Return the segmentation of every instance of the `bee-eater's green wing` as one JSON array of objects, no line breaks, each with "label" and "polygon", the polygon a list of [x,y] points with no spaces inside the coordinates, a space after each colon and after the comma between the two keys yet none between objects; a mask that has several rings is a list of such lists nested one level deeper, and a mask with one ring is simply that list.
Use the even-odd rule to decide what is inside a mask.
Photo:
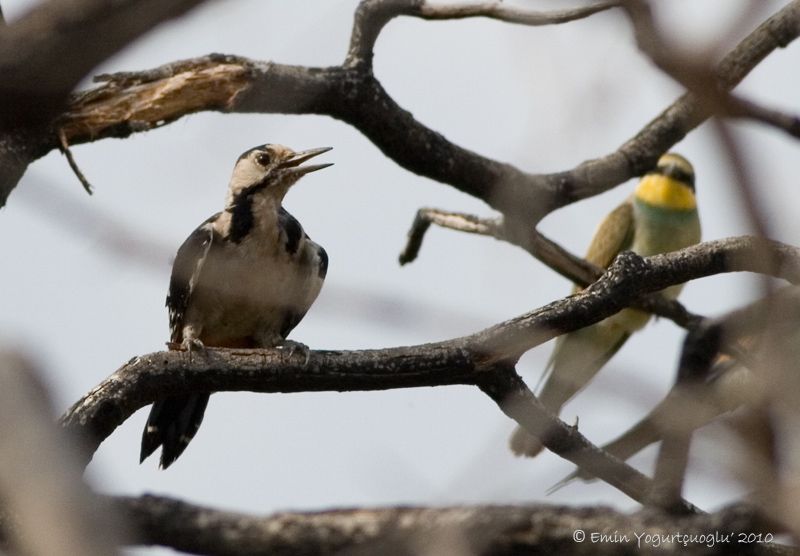
[{"label": "bee-eater's green wing", "polygon": [[606,216],[600,224],[590,244],[585,258],[590,262],[603,268],[607,268],[618,254],[632,245],[634,226],[633,203],[628,199]]},{"label": "bee-eater's green wing", "polygon": [[[543,377],[545,383],[538,396],[541,402],[553,413],[558,414],[562,405],[589,382],[603,365],[618,351],[628,338],[629,331],[610,322],[596,325],[564,335],[558,338]],[[631,246],[635,227],[632,201],[628,199],[606,216],[600,224],[589,246],[586,259],[596,265],[605,268],[611,263],[618,253]],[[518,455],[534,456],[541,451],[542,445],[539,439],[518,428],[513,435],[510,443],[512,451]]]}]

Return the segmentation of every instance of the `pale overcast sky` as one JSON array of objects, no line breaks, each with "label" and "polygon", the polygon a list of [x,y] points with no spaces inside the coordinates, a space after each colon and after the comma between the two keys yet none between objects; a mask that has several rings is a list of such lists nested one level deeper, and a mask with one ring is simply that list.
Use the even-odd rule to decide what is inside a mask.
[{"label": "pale overcast sky", "polygon": [[[326,117],[202,113],[127,140],[107,140],[74,148],[75,157],[97,192],[86,196],[61,155],[55,152],[32,165],[0,215],[0,245],[6,261],[0,303],[0,340],[30,352],[45,370],[60,412],[133,356],[163,349],[168,333],[165,298],[172,257],[182,241],[204,218],[221,209],[232,165],[242,150],[271,141],[300,149],[333,145],[325,160],[336,166],[308,177],[289,193],[285,205],[330,255],[329,274],[319,300],[291,336],[313,348],[358,349],[414,344],[468,334],[566,295],[571,285],[519,249],[485,238],[432,228],[417,261],[401,269],[396,261],[416,209],[425,205],[492,216],[489,207],[447,186],[411,174],[389,161],[355,129]],[[573,467],[550,453],[533,460],[516,460],[505,447],[513,425],[477,388],[448,387],[384,392],[265,395],[230,393],[213,395],[200,432],[179,461],[166,472],[157,470],[156,457],[138,465],[139,440],[148,409],[135,414],[102,445],[89,469],[88,478],[102,491],[122,494],[159,493],[221,508],[259,513],[359,505],[547,502],[551,503],[637,505],[606,484],[573,485],[546,499],[544,491]],[[562,26],[531,28],[484,20],[430,22],[404,17],[389,23],[376,45],[376,75],[401,106],[457,144],[530,171],[556,171],[614,150],[682,93],[637,52],[628,23],[619,13],[609,12]],[[143,69],[216,51],[313,67],[338,64],[346,53],[355,0],[294,2],[233,0],[208,3],[181,20],[158,28],[95,72]],[[581,430],[598,444],[613,437],[660,399],[671,382],[683,332],[670,322],[656,322],[632,339],[598,378],[563,411],[569,423],[579,414]],[[760,189],[770,194],[769,214],[775,238],[797,245],[800,227],[796,217],[798,144],[777,131],[750,122],[735,125]],[[674,148],[694,162],[705,239],[748,233],[739,201],[713,136],[705,125]],[[698,50],[728,32],[747,1],[673,0],[659,3],[660,22],[683,49]],[[771,54],[738,89],[751,98],[797,113],[800,46]],[[630,193],[633,182],[548,216],[541,229],[575,252],[582,254],[599,220]],[[692,311],[712,315],[740,305],[753,295],[750,276],[721,276],[690,284],[681,298]],[[695,460],[685,496],[708,510],[739,494],[708,454]],[[535,386],[552,346],[545,345],[526,355],[520,368],[530,386]],[[8,19],[16,18],[31,2],[1,0]],[[756,20],[761,21],[784,2],[757,1]],[[633,461],[649,474],[653,453]],[[520,2],[537,7],[565,6],[567,2]],[[733,38],[754,27],[752,18]]]}]

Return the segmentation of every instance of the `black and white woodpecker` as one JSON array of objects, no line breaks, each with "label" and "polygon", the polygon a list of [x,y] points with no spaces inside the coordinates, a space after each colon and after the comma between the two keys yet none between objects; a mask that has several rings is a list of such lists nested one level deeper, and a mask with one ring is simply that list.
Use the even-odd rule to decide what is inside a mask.
[{"label": "black and white woodpecker", "polygon": [[[170,347],[194,350],[210,347],[245,348],[268,348],[294,344],[286,340],[288,334],[300,321],[318,296],[327,272],[328,258],[324,249],[309,238],[298,221],[281,206],[285,193],[304,175],[332,164],[302,165],[309,159],[328,151],[329,147],[296,152],[281,145],[267,144],[247,150],[237,160],[231,178],[224,210],[210,217],[193,232],[179,248],[173,266],[166,304],[169,311]],[[153,404],[142,438],[140,462],[162,446],[160,466],[165,469],[179,457],[196,433],[202,421],[209,398],[208,393],[189,393],[169,396]]]}]

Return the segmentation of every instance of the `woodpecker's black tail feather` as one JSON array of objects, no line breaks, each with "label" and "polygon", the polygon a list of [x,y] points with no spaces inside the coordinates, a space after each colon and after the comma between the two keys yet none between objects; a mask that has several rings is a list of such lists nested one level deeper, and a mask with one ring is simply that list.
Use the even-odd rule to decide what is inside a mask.
[{"label": "woodpecker's black tail feather", "polygon": [[140,463],[152,454],[158,447],[162,446],[160,467],[166,469],[181,455],[200,427],[209,398],[209,394],[202,393],[168,397],[153,404],[142,438],[140,457]]}]

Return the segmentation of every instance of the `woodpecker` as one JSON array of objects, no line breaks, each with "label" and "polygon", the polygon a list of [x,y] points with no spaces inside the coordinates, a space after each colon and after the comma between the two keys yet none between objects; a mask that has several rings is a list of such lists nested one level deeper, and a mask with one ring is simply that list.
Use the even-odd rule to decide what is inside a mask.
[{"label": "woodpecker", "polygon": [[[602,221],[591,242],[586,256],[587,260],[606,269],[620,251],[630,250],[644,257],[674,251],[698,243],[701,235],[694,185],[695,179],[693,167],[684,157],[674,153],[667,153],[660,158],[655,169],[643,176],[633,195],[613,211]],[[625,309],[591,326],[560,336],[557,340],[545,373],[546,379],[538,397],[547,409],[558,415],[563,405],[588,383],[622,346],[632,333],[642,328],[651,315],[635,309]],[[532,457],[538,454],[543,447],[541,441],[518,427],[509,441],[511,449],[516,455]],[[670,298],[676,299],[683,285],[677,285],[666,289],[663,293]]]},{"label": "woodpecker", "polygon": [[[208,218],[181,245],[174,261],[166,303],[169,313],[170,349],[201,350],[205,347],[258,348],[306,346],[285,340],[288,334],[299,323],[319,294],[327,271],[328,258],[324,249],[309,238],[298,221],[281,206],[288,190],[305,174],[328,167],[333,164],[301,165],[306,161],[332,149],[328,147],[297,152],[278,144],[265,144],[246,151],[237,160],[230,181],[224,210]],[[160,465],[164,470],[179,457],[196,433],[202,421],[209,398],[207,393],[174,394],[154,403],[142,436],[140,463],[162,446]]]}]

